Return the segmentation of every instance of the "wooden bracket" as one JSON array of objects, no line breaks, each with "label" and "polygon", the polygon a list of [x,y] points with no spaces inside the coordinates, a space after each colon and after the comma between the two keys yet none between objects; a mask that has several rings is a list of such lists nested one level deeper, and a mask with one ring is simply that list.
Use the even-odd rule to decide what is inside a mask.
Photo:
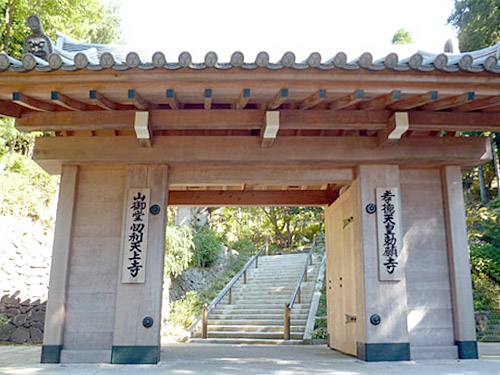
[{"label": "wooden bracket", "polygon": [[89,108],[87,104],[71,98],[57,91],[52,91],[51,94],[51,102],[68,109],[75,111],[85,111]]},{"label": "wooden bracket", "polygon": [[261,147],[270,147],[274,144],[279,128],[279,117],[280,111],[266,111],[265,120],[263,127],[261,131]]},{"label": "wooden bracket", "polygon": [[176,110],[180,108],[180,104],[174,91],[174,89],[167,89],[166,92],[166,97],[167,103],[170,107],[172,109]]},{"label": "wooden bracket", "polygon": [[135,113],[134,130],[135,130],[137,138],[141,147],[152,147],[151,138],[151,130],[149,126],[149,112],[145,111],[139,111]]},{"label": "wooden bracket", "polygon": [[389,144],[394,143],[401,138],[404,133],[409,129],[409,117],[408,112],[395,112],[390,118],[387,128],[379,132],[378,136],[379,136],[378,142],[379,146],[381,146]]},{"label": "wooden bracket", "polygon": [[288,89],[286,88],[282,88],[267,105],[267,109],[272,110],[273,110],[279,107],[283,102],[287,100],[288,96]]},{"label": "wooden bracket", "polygon": [[31,97],[27,96],[22,93],[18,92],[14,92],[12,95],[12,102],[19,105],[33,110],[45,112],[53,112],[57,110],[57,106],[53,103],[47,102]]},{"label": "wooden bracket", "polygon": [[142,96],[133,89],[129,89],[128,92],[128,98],[132,100],[133,105],[139,110],[146,111],[152,108],[152,104],[142,98]]},{"label": "wooden bracket", "polygon": [[244,89],[243,89],[236,103],[234,103],[232,107],[235,109],[244,109],[245,107],[248,103],[250,98],[250,89],[248,88]]}]

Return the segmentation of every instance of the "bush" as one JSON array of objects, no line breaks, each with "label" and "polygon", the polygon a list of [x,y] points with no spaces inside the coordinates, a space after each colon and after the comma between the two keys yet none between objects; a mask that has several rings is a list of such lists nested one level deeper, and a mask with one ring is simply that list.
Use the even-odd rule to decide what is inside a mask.
[{"label": "bush", "polygon": [[196,227],[193,233],[193,240],[194,244],[193,255],[192,259],[191,264],[196,267],[208,267],[212,265],[218,258],[221,246],[217,239],[216,235],[210,228],[206,227]]},{"label": "bush", "polygon": [[188,329],[194,322],[198,316],[201,310],[202,303],[197,293],[193,291],[190,291],[181,299],[173,303],[171,312],[169,316],[168,321],[174,325],[181,325],[184,329]]},{"label": "bush", "polygon": [[256,248],[254,244],[250,239],[246,238],[241,239],[234,242],[230,245],[231,249],[233,249],[243,254],[252,254],[255,252]]},{"label": "bush", "polygon": [[166,232],[166,242],[165,265],[165,274],[169,275],[178,276],[186,269],[187,269],[192,258],[194,245],[192,229],[187,226],[180,226],[172,224],[168,224]]}]

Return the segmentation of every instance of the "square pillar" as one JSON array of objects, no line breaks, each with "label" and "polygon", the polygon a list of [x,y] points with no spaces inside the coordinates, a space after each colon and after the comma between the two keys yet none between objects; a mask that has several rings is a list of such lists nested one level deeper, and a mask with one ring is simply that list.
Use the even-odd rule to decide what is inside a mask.
[{"label": "square pillar", "polygon": [[[117,364],[156,364],[160,358],[160,342],[162,295],[164,264],[166,220],[168,191],[168,165],[133,165],[127,167],[122,234],[122,241],[116,299],[112,354],[111,362]],[[147,246],[147,254],[143,270],[145,278],[144,282],[136,283],[124,283],[122,274],[124,267],[123,262],[129,262],[130,253],[127,245],[130,234],[127,219],[129,208],[128,198],[130,189],[142,189],[149,188],[149,206],[145,208],[144,213],[148,215]],[[160,212],[155,214],[149,209],[154,205],[159,205]]]},{"label": "square pillar", "polygon": [[[362,263],[357,265],[359,285],[364,287],[358,292],[358,312],[363,312],[362,316],[357,316],[357,357],[366,361],[394,361],[410,359],[410,348],[407,321],[407,306],[406,283],[404,273],[398,281],[379,279],[379,249],[377,227],[377,216],[382,211],[380,206],[375,214],[366,207],[371,204],[377,204],[376,195],[376,188],[387,187],[400,188],[399,169],[398,165],[362,165],[358,167],[357,176],[359,183],[359,197],[357,214],[360,218],[361,247]],[[404,270],[406,258],[404,251],[397,259],[398,266]]]},{"label": "square pillar", "polygon": [[448,255],[450,267],[450,276],[452,296],[455,341],[458,348],[459,359],[477,359],[478,355],[472,293],[472,286],[467,233],[462,185],[462,176],[460,166],[445,166],[441,172],[442,179],[447,237]]},{"label": "square pillar", "polygon": [[68,284],[68,276],[75,201],[78,172],[78,167],[74,165],[64,165],[62,168],[58,203],[50,274],[48,298],[45,322],[44,335],[41,357],[41,363],[60,363],[60,355],[63,345],[63,334],[65,326],[66,314],[66,295]]}]

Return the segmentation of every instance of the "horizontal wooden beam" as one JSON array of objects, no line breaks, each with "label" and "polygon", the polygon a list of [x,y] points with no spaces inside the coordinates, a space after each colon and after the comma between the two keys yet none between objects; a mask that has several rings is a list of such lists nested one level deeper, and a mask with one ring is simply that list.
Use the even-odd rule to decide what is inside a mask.
[{"label": "horizontal wooden beam", "polygon": [[432,166],[447,164],[476,165],[490,158],[490,144],[487,137],[443,137],[429,138],[405,137],[392,147],[378,147],[376,137],[283,137],[270,148],[261,148],[259,137],[237,136],[228,137],[224,136],[180,136],[156,137],[152,148],[143,148],[138,145],[135,137],[44,137],[37,139],[33,158],[43,167],[49,169],[65,163],[92,164],[164,163],[174,167],[184,165],[207,167],[242,165],[255,167],[264,166],[284,166],[297,165],[305,168],[315,166],[332,167],[354,167],[363,163],[389,163],[394,164]]},{"label": "horizontal wooden beam", "polygon": [[168,200],[169,206],[267,206],[323,206],[330,203],[330,197],[325,190],[302,190],[300,191],[169,191]]},{"label": "horizontal wooden beam", "polygon": [[[265,111],[257,110],[181,110],[177,111],[167,110],[152,110],[150,114],[150,124],[151,130],[184,130],[217,129],[244,130],[261,129],[264,123]],[[332,111],[326,110],[280,110],[280,130],[306,130],[310,129],[321,130],[384,130],[393,112],[387,111],[371,111],[349,110]],[[21,131],[72,131],[113,129],[117,130],[132,129],[134,120],[135,111],[118,111],[67,112],[45,113],[34,112],[25,114],[20,118],[16,120],[16,127]],[[442,131],[500,131],[500,117],[495,113],[469,112],[409,111],[410,130]]]}]

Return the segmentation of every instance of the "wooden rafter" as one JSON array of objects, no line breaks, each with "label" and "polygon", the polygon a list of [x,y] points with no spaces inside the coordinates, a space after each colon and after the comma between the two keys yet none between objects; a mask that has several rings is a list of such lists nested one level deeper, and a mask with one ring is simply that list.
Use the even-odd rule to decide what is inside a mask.
[{"label": "wooden rafter", "polygon": [[320,89],[314,93],[306,98],[298,104],[298,108],[301,109],[307,109],[312,108],[325,101],[326,97],[326,90],[324,89]]},{"label": "wooden rafter", "polygon": [[288,90],[287,88],[283,88],[279,90],[279,91],[267,105],[267,109],[272,110],[276,109],[279,107],[287,100],[288,96]]},{"label": "wooden rafter", "polygon": [[172,109],[176,110],[180,109],[180,104],[174,91],[174,89],[167,89],[166,92],[166,97],[167,103],[170,107]]},{"label": "wooden rafter", "polygon": [[391,92],[377,96],[370,100],[363,102],[359,104],[359,109],[365,110],[384,109],[389,106],[400,100],[401,100],[401,90],[393,90]]},{"label": "wooden rafter", "polygon": [[87,104],[69,97],[68,96],[57,91],[51,91],[51,102],[58,105],[70,110],[77,111],[85,111],[89,109]]},{"label": "wooden rafter", "polygon": [[93,104],[98,106],[106,110],[113,111],[117,110],[118,108],[118,104],[111,100],[106,97],[97,91],[95,90],[90,90],[89,94],[89,98]]},{"label": "wooden rafter", "polygon": [[243,89],[237,101],[233,105],[232,107],[235,109],[244,109],[245,107],[248,103],[250,99],[250,89],[248,88],[244,89]]},{"label": "wooden rafter", "polygon": [[11,101],[0,100],[0,115],[9,117],[20,118],[23,112],[24,107],[14,103],[10,102]]},{"label": "wooden rafter", "polygon": [[137,91],[133,89],[129,89],[128,92],[128,98],[132,100],[134,106],[139,110],[145,111],[149,110],[153,106],[149,102],[142,98],[142,97]]},{"label": "wooden rafter", "polygon": [[14,92],[12,95],[12,101],[17,104],[30,109],[38,111],[47,112],[53,112],[57,110],[57,105],[52,103],[43,101],[23,94],[19,92]]},{"label": "wooden rafter", "polygon": [[479,98],[464,104],[454,107],[453,110],[460,111],[471,111],[485,109],[496,106],[500,105],[500,95],[495,96],[490,96]]},{"label": "wooden rafter", "polygon": [[205,89],[204,96],[204,106],[205,110],[210,110],[212,107],[212,89]]},{"label": "wooden rafter", "polygon": [[436,100],[423,105],[419,108],[422,110],[442,110],[447,109],[461,105],[470,102],[474,100],[474,92],[469,92]]},{"label": "wooden rafter", "polygon": [[363,99],[364,97],[364,90],[358,89],[352,93],[335,100],[329,103],[328,107],[332,110],[339,110],[347,107],[357,103]]},{"label": "wooden rafter", "polygon": [[426,93],[418,95],[405,99],[398,101],[388,107],[393,110],[398,111],[407,110],[419,107],[430,102],[434,101],[438,99],[438,91],[431,91]]}]

